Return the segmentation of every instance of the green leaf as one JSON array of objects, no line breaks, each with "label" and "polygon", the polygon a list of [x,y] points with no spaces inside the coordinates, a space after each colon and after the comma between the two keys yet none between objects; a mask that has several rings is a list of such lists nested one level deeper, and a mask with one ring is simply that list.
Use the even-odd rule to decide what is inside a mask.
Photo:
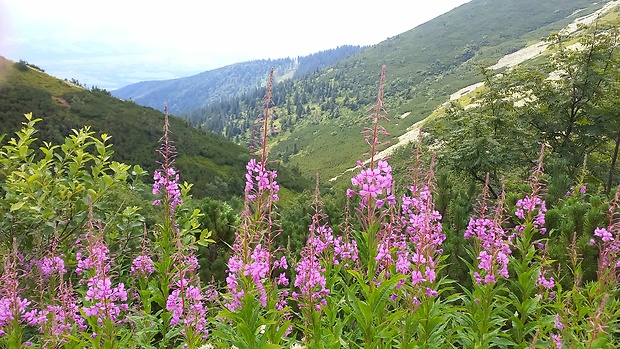
[{"label": "green leaf", "polygon": [[21,202],[17,202],[11,205],[10,210],[12,212],[18,210],[22,207],[23,207],[26,202],[24,201],[19,201]]},{"label": "green leaf", "polygon": [[501,347],[512,347],[516,345],[516,343],[507,338],[499,336],[496,335],[492,340],[491,338],[491,343],[494,343],[500,346]]}]

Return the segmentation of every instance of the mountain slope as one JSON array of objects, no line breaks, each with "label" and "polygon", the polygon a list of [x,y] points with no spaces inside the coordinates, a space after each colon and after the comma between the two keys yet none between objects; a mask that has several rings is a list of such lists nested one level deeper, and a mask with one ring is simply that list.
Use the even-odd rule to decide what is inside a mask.
[{"label": "mountain slope", "polygon": [[167,102],[171,111],[178,113],[184,112],[202,107],[210,103],[232,98],[255,90],[266,83],[266,73],[273,66],[275,70],[276,79],[280,81],[291,78],[299,78],[335,63],[360,51],[362,47],[356,46],[343,46],[337,48],[294,59],[290,58],[285,58],[273,60],[258,60],[233,64],[217,69],[208,71],[192,76],[170,80],[141,82],[123,87],[111,92],[115,96],[122,99],[130,99],[141,105],[148,106],[161,110],[163,101]]},{"label": "mountain slope", "polygon": [[[605,4],[582,0],[568,2],[560,0],[524,0],[516,2],[512,0],[473,0],[468,3],[413,29],[370,47],[321,72],[299,80],[280,83],[274,89],[275,110],[278,117],[274,124],[273,153],[310,173],[321,171],[326,179],[341,173],[367,151],[363,139],[358,133],[363,129],[366,111],[376,98],[379,72],[382,64],[387,64],[387,79],[384,102],[392,122],[385,126],[393,136],[400,136],[418,121],[429,115],[457,90],[478,82],[480,64],[494,64],[502,57],[559,30],[577,18],[600,8]],[[193,124],[201,124],[242,142],[251,136],[252,107],[259,104],[263,91],[212,105],[186,114]]]},{"label": "mountain slope", "polygon": [[[34,116],[43,120],[37,125],[39,131],[36,138],[57,143],[64,141],[64,137],[71,133],[71,129],[78,129],[88,124],[93,132],[110,134],[114,152],[113,159],[129,164],[138,164],[152,173],[161,157],[156,153],[162,133],[164,119],[162,113],[150,108],[114,98],[107,91],[98,89],[88,90],[72,85],[31,68],[17,69],[15,64],[0,57],[0,133],[11,135],[21,127],[25,113],[32,112]],[[182,179],[195,184],[192,193],[197,196],[211,195],[222,199],[243,192],[245,164],[250,157],[246,148],[235,144],[221,136],[204,132],[192,127],[186,121],[171,116],[171,137],[178,151],[176,165],[180,171]]]}]

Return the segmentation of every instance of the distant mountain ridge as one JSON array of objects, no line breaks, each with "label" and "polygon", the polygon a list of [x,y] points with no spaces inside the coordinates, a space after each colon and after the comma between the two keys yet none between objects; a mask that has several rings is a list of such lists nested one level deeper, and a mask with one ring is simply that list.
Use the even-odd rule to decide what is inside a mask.
[{"label": "distant mountain ridge", "polygon": [[172,80],[148,81],[132,84],[111,92],[115,97],[132,100],[139,104],[161,110],[163,103],[167,102],[171,111],[178,114],[203,107],[211,103],[236,97],[255,90],[266,83],[266,74],[273,66],[276,80],[281,81],[288,79],[297,79],[325,68],[362,50],[361,46],[345,46],[295,58],[288,58],[259,60],[237,63],[191,76]]}]

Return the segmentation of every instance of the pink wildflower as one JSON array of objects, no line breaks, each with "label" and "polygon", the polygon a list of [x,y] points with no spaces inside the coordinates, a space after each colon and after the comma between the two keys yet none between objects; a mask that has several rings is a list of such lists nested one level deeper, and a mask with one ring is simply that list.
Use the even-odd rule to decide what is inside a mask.
[{"label": "pink wildflower", "polygon": [[362,197],[360,204],[363,207],[367,207],[372,199],[378,208],[382,207],[386,202],[391,205],[394,205],[396,201],[391,192],[392,188],[392,183],[391,166],[385,161],[379,160],[376,168],[368,168],[364,169],[357,175],[351,179],[352,185],[358,188],[357,192],[351,189],[348,190],[348,195],[351,196],[356,193]]},{"label": "pink wildflower", "polygon": [[603,242],[609,242],[614,240],[612,234],[609,232],[604,228],[596,228],[594,232],[594,236],[600,237]]},{"label": "pink wildflower", "polygon": [[130,269],[130,275],[138,275],[143,277],[151,275],[154,271],[153,262],[149,256],[145,255],[139,255],[132,261],[132,265]]}]

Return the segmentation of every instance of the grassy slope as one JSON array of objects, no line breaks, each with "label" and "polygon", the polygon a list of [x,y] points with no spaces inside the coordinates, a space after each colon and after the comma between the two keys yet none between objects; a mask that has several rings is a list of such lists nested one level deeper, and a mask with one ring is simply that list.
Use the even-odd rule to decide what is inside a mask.
[{"label": "grassy slope", "polygon": [[[35,116],[44,119],[39,124],[39,139],[59,142],[73,130],[88,124],[93,132],[111,134],[115,150],[114,159],[130,164],[139,164],[151,173],[158,165],[159,156],[155,151],[158,147],[158,142],[162,134],[163,114],[153,109],[139,106],[135,103],[118,100],[104,91],[88,91],[32,69],[22,72],[14,68],[12,62],[0,58],[0,67],[3,72],[0,76],[0,133],[11,135],[22,125],[24,113],[32,112]],[[184,120],[177,118],[171,118],[172,137],[178,150],[177,165],[182,174],[182,179],[195,184],[193,194],[201,196],[213,191],[222,190],[208,186],[217,176],[228,184],[228,192],[221,195],[241,194],[244,183],[243,175],[245,163],[250,158],[246,149],[214,134],[206,134],[192,127]]]}]

